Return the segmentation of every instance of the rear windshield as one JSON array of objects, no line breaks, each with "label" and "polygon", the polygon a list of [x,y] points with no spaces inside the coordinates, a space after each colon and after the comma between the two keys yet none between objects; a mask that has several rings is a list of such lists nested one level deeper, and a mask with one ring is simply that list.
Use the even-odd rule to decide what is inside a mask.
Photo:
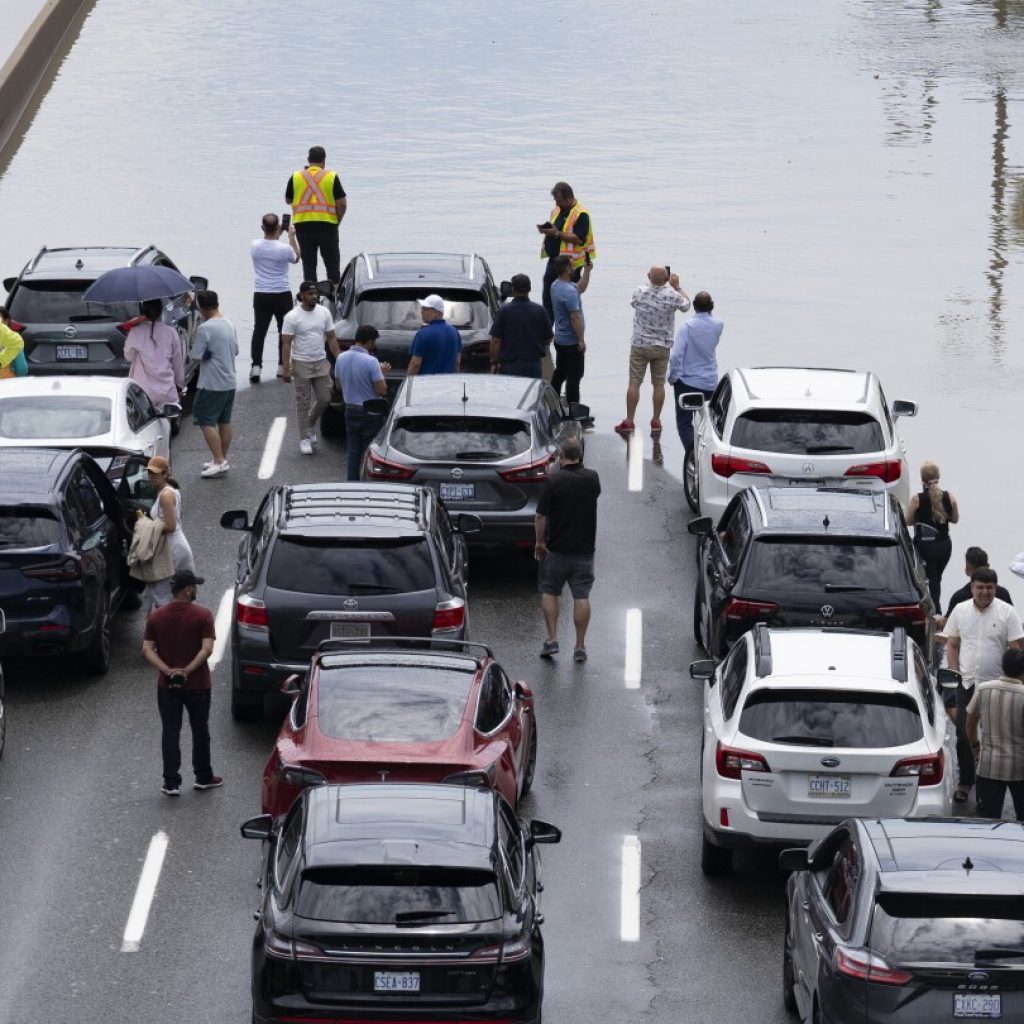
[{"label": "rear windshield", "polygon": [[[924,894],[880,893],[871,924],[870,948],[883,957],[898,963],[948,961],[973,965],[975,961],[989,959],[998,951],[1004,955],[997,962],[1006,966],[1019,967],[1024,964],[1024,899],[1017,897],[980,895],[960,896],[937,893]],[[1006,957],[1007,951],[1020,951],[1020,957]]]},{"label": "rear windshield", "polygon": [[0,399],[0,437],[12,439],[52,438],[57,439],[89,437],[108,433],[111,427],[112,403],[110,399],[99,397],[63,395],[42,395],[5,398]]},{"label": "rear windshield", "polygon": [[324,734],[341,739],[374,742],[415,743],[437,741],[450,737],[457,731],[465,711],[473,673],[404,663],[389,668],[360,666],[321,670],[318,685],[318,705],[319,727]]},{"label": "rear windshield", "polygon": [[[358,301],[360,323],[373,325],[380,330],[416,331],[423,326],[420,301],[424,294],[424,288],[403,289],[395,288],[364,292]],[[488,307],[479,294],[471,291],[449,291],[444,295],[445,309],[445,320],[456,328],[474,330],[487,328],[491,322]]]},{"label": "rear windshield", "polygon": [[311,869],[304,872],[296,904],[296,915],[315,920],[352,923],[421,925],[428,928],[432,925],[489,921],[501,916],[501,908],[495,876],[491,872],[398,866],[391,868],[345,868]]},{"label": "rear windshield", "polygon": [[434,569],[427,543],[424,538],[348,543],[332,538],[328,539],[281,536],[274,548],[268,571],[268,586],[278,589],[314,594],[335,595],[382,594],[416,592],[435,588]]},{"label": "rear windshield", "polygon": [[100,321],[124,322],[140,314],[138,303],[120,303],[111,305],[85,302],[82,297],[83,292],[91,285],[92,281],[23,281],[15,290],[9,310],[10,315],[14,320],[27,324],[37,324]]},{"label": "rear windshield", "polygon": [[916,742],[924,736],[919,708],[910,697],[899,694],[846,693],[832,690],[773,689],[756,691],[748,697],[740,717],[739,730],[746,735],[763,741],[824,747],[877,748],[900,746]]},{"label": "rear windshield", "polygon": [[759,591],[785,592],[795,586],[826,593],[832,590],[859,591],[904,592],[912,588],[902,549],[896,542],[870,541],[824,543],[819,539],[781,539],[766,537],[757,539],[751,547],[745,578]]},{"label": "rear windshield", "polygon": [[0,548],[30,548],[47,546],[60,543],[60,526],[55,514],[52,510],[45,508],[21,508],[14,509],[0,509]]},{"label": "rear windshield", "polygon": [[750,411],[738,417],[733,428],[731,444],[736,447],[785,454],[859,454],[880,452],[886,448],[880,424],[867,413],[834,411],[774,410],[760,409]]},{"label": "rear windshield", "polygon": [[390,444],[400,451],[412,457],[427,460],[500,460],[523,454],[529,450],[531,443],[530,424],[518,420],[490,417],[406,417],[398,421],[391,434]]}]

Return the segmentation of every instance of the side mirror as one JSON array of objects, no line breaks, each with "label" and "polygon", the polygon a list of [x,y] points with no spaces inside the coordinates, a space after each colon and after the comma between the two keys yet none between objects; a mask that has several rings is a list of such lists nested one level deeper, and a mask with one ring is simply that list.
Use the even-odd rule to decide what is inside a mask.
[{"label": "side mirror", "polygon": [[317,290],[319,295],[332,300],[334,296],[334,286],[332,282],[328,280],[324,280],[317,282]]},{"label": "side mirror", "polygon": [[936,681],[940,689],[949,690],[956,689],[962,682],[962,674],[958,671],[947,668],[939,668],[936,673]]},{"label": "side mirror", "polygon": [[562,836],[561,830],[554,826],[546,822],[534,819],[530,821],[529,832],[529,844],[555,844],[560,843]]},{"label": "side mirror", "polygon": [[710,536],[713,531],[713,521],[711,517],[702,517],[689,521],[687,529],[690,534],[696,536]]},{"label": "side mirror", "polygon": [[898,418],[903,416],[910,417],[916,416],[918,409],[917,402],[902,400],[895,400],[892,404],[891,411],[894,418]]},{"label": "side mirror", "polygon": [[457,516],[456,523],[456,528],[460,534],[473,534],[481,532],[482,528],[482,521],[478,515],[466,513],[462,513]]},{"label": "side mirror", "polygon": [[779,866],[783,871],[792,872],[809,870],[811,863],[807,848],[794,848],[782,850],[779,856]]},{"label": "side mirror", "polygon": [[249,819],[241,825],[240,830],[242,838],[265,840],[270,839],[273,829],[273,817],[267,813]]},{"label": "side mirror", "polygon": [[678,402],[679,408],[683,410],[696,411],[701,409],[705,403],[705,399],[702,393],[684,393],[679,396]]},{"label": "side mirror", "polygon": [[209,289],[209,282],[206,277],[197,275],[195,276],[190,276],[189,279],[195,287],[197,291]]},{"label": "side mirror", "polygon": [[294,672],[288,676],[280,686],[280,692],[285,695],[293,697],[298,696],[301,692],[303,679],[304,677]]},{"label": "side mirror", "polygon": [[166,418],[174,420],[180,418],[182,411],[182,406],[177,403],[166,403],[162,406],[161,415]]},{"label": "side mirror", "polygon": [[2,280],[3,286],[6,292],[10,292],[18,279],[15,277],[8,277]]},{"label": "side mirror", "polygon": [[569,418],[575,421],[582,421],[590,418],[590,407],[584,404],[577,402],[569,403]]},{"label": "side mirror", "polygon": [[713,678],[717,667],[715,659],[702,659],[690,663],[689,668],[689,673],[691,678],[697,680],[708,680]]},{"label": "side mirror", "polygon": [[500,284],[500,297],[503,302],[512,296],[513,290],[510,281],[502,281]]},{"label": "side mirror", "polygon": [[248,514],[245,510],[236,510],[223,513],[220,519],[220,525],[226,529],[246,532],[251,529]]},{"label": "side mirror", "polygon": [[524,681],[517,681],[514,685],[514,690],[516,699],[523,702],[532,700],[533,696],[531,688]]},{"label": "side mirror", "polygon": [[916,539],[920,542],[931,542],[936,541],[939,537],[939,532],[935,527],[928,524],[916,524]]}]

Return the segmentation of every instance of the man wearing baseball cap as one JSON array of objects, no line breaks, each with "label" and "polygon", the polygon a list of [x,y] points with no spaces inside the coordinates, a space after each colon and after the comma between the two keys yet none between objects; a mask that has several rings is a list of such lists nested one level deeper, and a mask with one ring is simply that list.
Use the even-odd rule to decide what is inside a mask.
[{"label": "man wearing baseball cap", "polygon": [[461,338],[457,330],[445,320],[445,302],[438,294],[431,294],[420,300],[421,314],[424,326],[418,330],[414,337],[410,352],[411,357],[407,370],[407,376],[452,373],[458,372],[461,358]]},{"label": "man wearing baseball cap", "polygon": [[211,697],[211,676],[207,662],[212,653],[215,639],[214,619],[209,609],[196,604],[197,587],[205,581],[189,570],[175,572],[171,582],[172,601],[151,614],[146,624],[142,650],[144,656],[158,671],[158,706],[162,723],[163,794],[178,797],[182,780],[180,773],[181,760],[180,737],[183,713],[187,711],[192,738],[192,763],[195,777],[194,788],[201,791],[220,787],[224,780],[214,774],[211,766],[209,720]]}]

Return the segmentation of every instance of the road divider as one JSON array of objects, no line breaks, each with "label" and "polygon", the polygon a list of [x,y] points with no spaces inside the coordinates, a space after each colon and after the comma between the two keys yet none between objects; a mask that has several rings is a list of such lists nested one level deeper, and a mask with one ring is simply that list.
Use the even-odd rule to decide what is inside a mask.
[{"label": "road divider", "polygon": [[138,951],[144,933],[169,841],[165,832],[159,830],[151,839],[124,933],[121,949],[122,952],[130,953]]},{"label": "road divider", "polygon": [[635,942],[639,941],[640,933],[641,844],[639,838],[634,835],[626,835],[623,840],[622,849],[621,900],[621,941]]},{"label": "road divider", "polygon": [[629,435],[627,447],[628,479],[628,491],[633,492],[640,492],[643,487],[643,437],[635,432]]},{"label": "road divider", "polygon": [[231,623],[234,591],[232,587],[222,595],[215,618],[215,631],[216,637],[213,651],[208,663],[211,669],[217,666],[222,659],[227,645]]},{"label": "road divider", "polygon": [[281,416],[274,419],[268,432],[265,447],[257,473],[258,479],[263,480],[270,479],[274,474],[287,427],[287,417]]},{"label": "road divider", "polygon": [[624,681],[627,689],[638,689],[641,683],[642,663],[642,611],[638,608],[631,608],[626,610],[626,619],[625,626],[626,632],[624,666]]}]

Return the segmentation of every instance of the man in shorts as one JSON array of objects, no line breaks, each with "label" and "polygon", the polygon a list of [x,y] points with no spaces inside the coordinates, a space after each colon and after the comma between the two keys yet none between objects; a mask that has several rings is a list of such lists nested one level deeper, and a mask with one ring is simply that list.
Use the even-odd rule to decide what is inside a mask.
[{"label": "man in shorts", "polygon": [[212,458],[202,466],[201,477],[208,478],[225,475],[230,468],[227,459],[228,450],[233,436],[231,420],[236,387],[235,358],[239,352],[236,330],[231,322],[220,313],[217,293],[210,290],[202,290],[197,293],[197,302],[204,321],[197,330],[191,356],[200,360],[197,392],[193,407],[193,420],[201,428]]},{"label": "man in shorts", "polygon": [[634,312],[633,330],[629,362],[629,382],[626,395],[626,418],[613,429],[623,437],[627,437],[635,431],[634,418],[640,395],[640,388],[649,366],[653,393],[652,397],[653,415],[650,426],[652,439],[659,439],[663,430],[660,418],[665,398],[665,382],[671,347],[673,343],[675,315],[676,311],[686,312],[690,307],[689,297],[681,287],[678,275],[670,273],[667,266],[654,265],[648,271],[648,284],[634,290],[631,302]]},{"label": "man in shorts", "polygon": [[535,557],[540,563],[538,582],[547,635],[540,652],[540,657],[549,658],[559,651],[557,636],[560,596],[567,583],[573,598],[573,619],[576,635],[574,659],[578,664],[587,661],[585,637],[590,618],[589,594],[594,581],[594,561],[598,500],[601,490],[598,474],[582,466],[582,447],[579,441],[569,440],[561,446],[558,471],[552,474],[545,483],[535,514]]}]

